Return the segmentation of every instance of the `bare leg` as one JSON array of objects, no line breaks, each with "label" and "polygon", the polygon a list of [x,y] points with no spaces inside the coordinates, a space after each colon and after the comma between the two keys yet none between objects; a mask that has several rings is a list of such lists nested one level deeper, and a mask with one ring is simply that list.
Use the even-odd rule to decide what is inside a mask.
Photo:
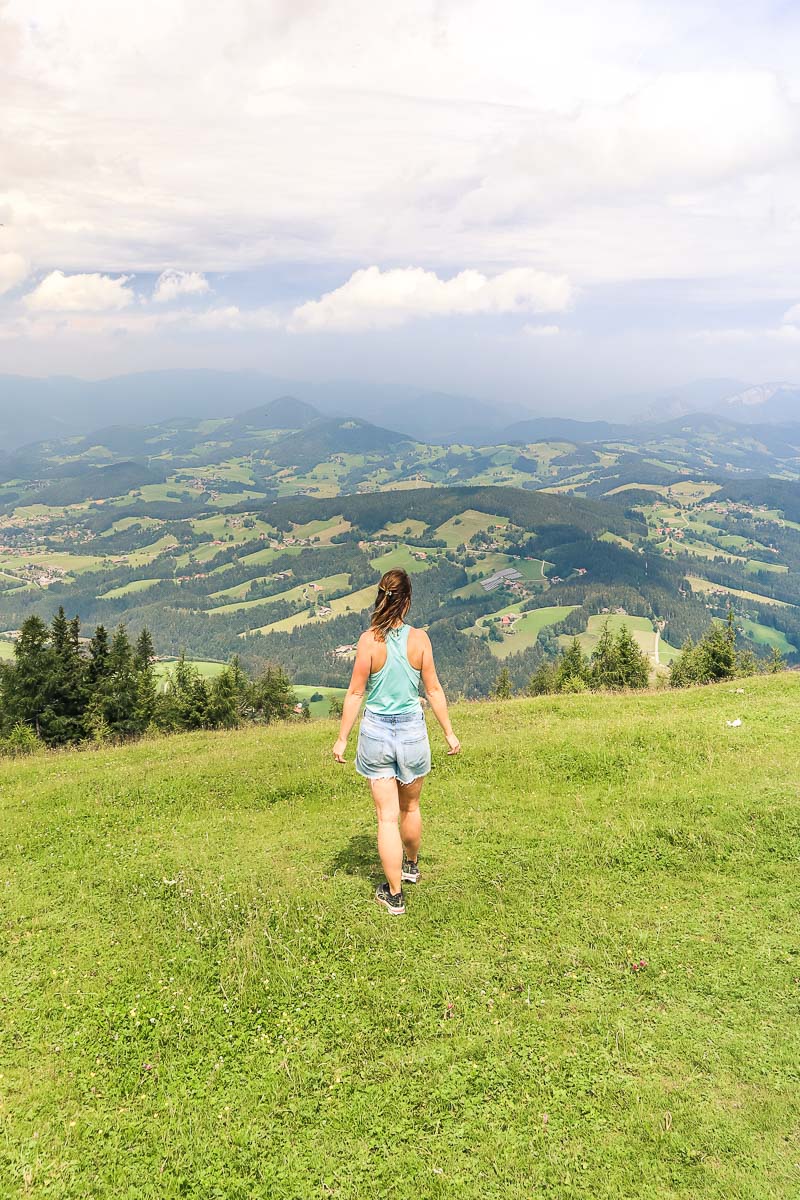
[{"label": "bare leg", "polygon": [[403,848],[398,827],[399,806],[398,785],[396,778],[369,780],[375,805],[378,822],[378,850],[385,875],[392,893],[397,895],[401,890],[401,879]]},{"label": "bare leg", "polygon": [[419,802],[425,777],[421,777],[407,785],[399,785],[400,827],[400,833],[406,856],[411,862],[416,862],[418,857],[421,837],[421,816]]}]

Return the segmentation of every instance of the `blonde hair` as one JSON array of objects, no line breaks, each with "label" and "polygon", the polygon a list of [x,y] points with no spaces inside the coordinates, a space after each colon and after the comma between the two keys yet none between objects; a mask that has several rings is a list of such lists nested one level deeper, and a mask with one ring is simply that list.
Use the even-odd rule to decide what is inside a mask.
[{"label": "blonde hair", "polygon": [[412,591],[411,579],[405,570],[396,568],[388,571],[383,575],[378,585],[378,592],[371,618],[371,628],[377,639],[383,641],[388,631],[405,616],[410,606]]}]

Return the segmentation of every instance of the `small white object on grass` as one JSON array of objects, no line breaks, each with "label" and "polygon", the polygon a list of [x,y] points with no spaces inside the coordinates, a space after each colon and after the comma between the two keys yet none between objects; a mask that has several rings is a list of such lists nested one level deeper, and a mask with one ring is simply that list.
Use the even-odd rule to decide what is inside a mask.
[{"label": "small white object on grass", "polygon": [[736,728],[741,726],[742,722],[740,718],[738,718],[732,721],[726,721],[726,725],[729,727]]}]

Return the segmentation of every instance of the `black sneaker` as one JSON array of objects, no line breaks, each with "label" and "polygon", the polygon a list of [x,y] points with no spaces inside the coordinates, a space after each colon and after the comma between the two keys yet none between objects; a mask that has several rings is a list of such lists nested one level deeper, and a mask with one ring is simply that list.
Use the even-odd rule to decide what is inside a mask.
[{"label": "black sneaker", "polygon": [[420,876],[418,861],[411,861],[405,855],[403,859],[401,878],[402,882],[406,882],[411,884],[415,884],[419,882]]},{"label": "black sneaker", "polygon": [[384,882],[378,888],[375,894],[375,898],[377,902],[385,907],[390,914],[399,916],[405,914],[405,906],[402,891],[396,894],[391,893],[388,883]]}]

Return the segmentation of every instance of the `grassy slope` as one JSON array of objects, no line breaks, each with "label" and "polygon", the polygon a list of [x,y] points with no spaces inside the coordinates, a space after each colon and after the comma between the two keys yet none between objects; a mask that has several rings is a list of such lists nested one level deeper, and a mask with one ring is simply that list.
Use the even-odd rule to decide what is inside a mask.
[{"label": "grassy slope", "polygon": [[[2,1096],[0,1171],[9,1196],[90,1197],[393,1197],[523,1200],[532,1197],[784,1200],[798,1192],[798,943],[796,933],[800,815],[795,773],[800,677],[788,674],[713,689],[630,697],[586,696],[463,706],[454,713],[465,754],[449,760],[435,738],[434,770],[425,795],[424,877],[403,920],[392,920],[369,900],[377,874],[370,801],[361,780],[330,762],[333,723],[181,738],[1,765],[0,836],[4,857]],[[628,964],[642,957],[649,965],[637,976]]]}]

